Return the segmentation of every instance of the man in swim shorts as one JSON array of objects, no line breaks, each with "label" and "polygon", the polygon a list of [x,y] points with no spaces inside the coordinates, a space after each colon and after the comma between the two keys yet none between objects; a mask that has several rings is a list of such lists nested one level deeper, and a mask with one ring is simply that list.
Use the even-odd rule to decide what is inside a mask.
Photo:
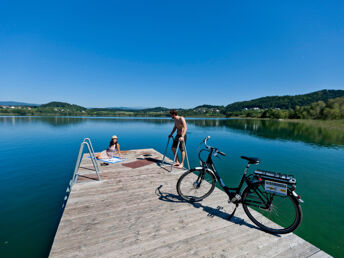
[{"label": "man in swim shorts", "polygon": [[172,137],[173,133],[177,130],[177,134],[173,141],[172,150],[174,154],[177,150],[178,142],[180,142],[179,146],[181,153],[181,160],[179,163],[179,159],[177,154],[175,166],[179,168],[183,168],[184,164],[185,154],[185,150],[187,126],[184,117],[180,116],[178,116],[177,111],[173,109],[173,110],[170,111],[170,116],[173,118],[175,123],[172,131],[169,137]]}]

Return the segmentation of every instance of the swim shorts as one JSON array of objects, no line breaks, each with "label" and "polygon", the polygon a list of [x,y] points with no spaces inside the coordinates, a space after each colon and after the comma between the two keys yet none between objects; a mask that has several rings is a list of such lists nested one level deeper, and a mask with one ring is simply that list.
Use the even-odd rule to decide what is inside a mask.
[{"label": "swim shorts", "polygon": [[[180,139],[181,135],[176,135],[176,136],[173,141],[172,148],[177,148],[178,143],[179,141],[179,137]],[[184,144],[185,143],[186,145],[187,136],[185,134],[184,138],[184,143],[182,141],[181,143],[180,141],[179,147],[182,152],[183,150],[184,152],[185,148]]]}]

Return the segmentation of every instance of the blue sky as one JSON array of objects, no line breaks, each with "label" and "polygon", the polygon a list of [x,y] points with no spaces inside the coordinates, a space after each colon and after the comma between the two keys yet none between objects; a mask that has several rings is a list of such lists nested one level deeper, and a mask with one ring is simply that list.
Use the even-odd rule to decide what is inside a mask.
[{"label": "blue sky", "polygon": [[227,105],[232,102],[251,99],[269,95],[290,95],[301,94],[323,89],[344,89],[344,1],[338,1],[180,1],[8,1],[1,3],[0,14],[0,100],[9,100],[33,103],[46,103],[54,100],[67,102],[89,107],[108,107],[112,106],[147,107],[161,106],[170,107],[192,107],[203,104]]}]

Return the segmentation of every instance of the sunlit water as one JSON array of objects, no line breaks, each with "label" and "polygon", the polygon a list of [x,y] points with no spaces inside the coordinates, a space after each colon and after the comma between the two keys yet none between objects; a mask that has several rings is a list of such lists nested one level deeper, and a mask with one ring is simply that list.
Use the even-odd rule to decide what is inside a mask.
[{"label": "sunlit water", "polygon": [[[0,172],[1,176],[0,187],[0,257],[46,257],[49,252],[57,227],[63,211],[62,206],[66,188],[72,176],[81,141],[86,137],[91,137],[96,152],[106,148],[112,134],[118,135],[122,149],[153,148],[160,152],[164,151],[168,135],[172,129],[173,121],[169,119],[81,118],[49,117],[0,117]],[[212,137],[208,143],[227,153],[226,158],[215,163],[226,184],[235,186],[239,181],[246,162],[240,159],[240,155],[259,157],[262,162],[258,167],[263,169],[293,174],[298,181],[297,191],[305,202],[302,206],[304,216],[301,226],[295,233],[334,256],[344,256],[344,132],[339,130],[330,130],[301,123],[276,121],[201,119],[188,119],[188,140],[187,145],[191,166],[198,165],[196,150],[201,139],[208,135]]]}]

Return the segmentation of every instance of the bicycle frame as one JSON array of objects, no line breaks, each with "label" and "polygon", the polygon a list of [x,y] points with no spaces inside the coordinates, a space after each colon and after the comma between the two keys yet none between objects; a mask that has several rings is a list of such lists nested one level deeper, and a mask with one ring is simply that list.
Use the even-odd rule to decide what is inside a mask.
[{"label": "bicycle frame", "polygon": [[[203,168],[207,168],[211,170],[214,174],[217,180],[220,184],[223,189],[228,196],[230,200],[237,195],[239,195],[237,198],[239,202],[240,198],[241,200],[241,195],[240,195],[242,187],[245,182],[247,185],[251,185],[252,183],[248,178],[246,175],[251,164],[247,164],[244,171],[239,184],[238,187],[232,188],[228,187],[223,181],[216,169],[212,159],[212,156],[214,152],[214,148],[212,147],[211,146],[208,157],[206,163],[201,160]],[[265,202],[267,201],[262,198],[261,198],[264,203],[267,203]]]},{"label": "bicycle frame", "polygon": [[[245,212],[254,223],[265,231],[274,234],[278,233],[285,234],[294,231],[300,224],[302,217],[302,211],[299,202],[302,202],[299,195],[294,192],[296,185],[296,181],[292,176],[279,173],[261,170],[257,170],[253,173],[248,173],[249,167],[260,163],[259,159],[243,156],[240,157],[248,161],[237,187],[230,188],[225,184],[215,166],[212,157],[219,155],[226,156],[226,154],[214,147],[207,145],[207,141],[211,136],[207,136],[200,144],[198,154],[201,167],[196,167],[186,172],[178,179],[177,186],[177,191],[183,200],[190,202],[196,202],[201,201],[209,196],[214,190],[217,182],[229,198],[228,202],[234,204],[235,206],[228,218],[230,220],[233,216],[239,205],[241,203]],[[294,214],[287,215],[288,220],[283,220],[284,224],[271,227],[264,222],[256,219],[256,214],[253,214],[249,208],[265,210],[264,216],[267,215],[268,220],[271,218],[279,217],[280,199],[283,202],[281,208],[287,211],[291,209]],[[201,156],[202,151],[208,151],[207,156]],[[199,190],[204,179],[206,186]],[[284,180],[285,184],[279,183],[278,182]],[[206,148],[200,148],[203,143]],[[283,203],[289,204],[284,208]],[[273,185],[274,178],[277,180]],[[279,222],[272,219],[271,220],[277,223]],[[184,180],[187,176],[189,180]],[[209,181],[210,187],[207,185]],[[283,225],[289,223],[288,225]]]}]

